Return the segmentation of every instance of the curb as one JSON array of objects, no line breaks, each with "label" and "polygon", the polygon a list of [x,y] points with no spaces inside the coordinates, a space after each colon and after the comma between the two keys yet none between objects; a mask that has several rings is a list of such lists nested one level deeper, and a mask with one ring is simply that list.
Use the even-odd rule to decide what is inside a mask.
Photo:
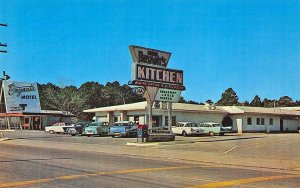
[{"label": "curb", "polygon": [[132,146],[151,146],[166,145],[171,145],[184,144],[195,143],[192,141],[172,141],[168,142],[143,142],[139,143],[135,142],[127,142],[127,144],[125,145]]},{"label": "curb", "polygon": [[141,143],[131,142],[127,142],[127,144],[125,145],[130,146],[137,146],[141,147],[148,146],[155,146],[159,145],[158,141],[157,143]]},{"label": "curb", "polygon": [[0,142],[3,141],[10,140],[12,139],[6,138],[2,138],[1,137]]}]

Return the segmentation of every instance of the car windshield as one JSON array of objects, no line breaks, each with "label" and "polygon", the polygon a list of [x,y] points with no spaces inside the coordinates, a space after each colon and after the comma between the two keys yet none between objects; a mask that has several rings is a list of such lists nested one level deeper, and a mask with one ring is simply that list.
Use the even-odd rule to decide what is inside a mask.
[{"label": "car windshield", "polygon": [[189,123],[188,122],[187,127],[197,127],[198,126],[197,123]]},{"label": "car windshield", "polygon": [[89,126],[101,126],[101,123],[97,122],[98,123],[91,123],[87,125]]},{"label": "car windshield", "polygon": [[114,126],[129,126],[129,124],[127,123],[115,123]]},{"label": "car windshield", "polygon": [[84,127],[97,126],[108,126],[108,123],[106,122],[94,122],[89,124],[88,124]]}]

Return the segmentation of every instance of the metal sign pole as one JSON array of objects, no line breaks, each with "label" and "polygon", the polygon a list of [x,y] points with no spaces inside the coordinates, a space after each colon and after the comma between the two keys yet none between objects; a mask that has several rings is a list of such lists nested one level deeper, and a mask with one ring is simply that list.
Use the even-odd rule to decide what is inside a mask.
[{"label": "metal sign pole", "polygon": [[172,102],[168,102],[168,131],[172,132],[171,131],[172,123]]},{"label": "metal sign pole", "polygon": [[152,127],[153,129],[152,124],[152,110],[153,102],[148,102],[148,121],[149,131],[150,135],[152,132]]},{"label": "metal sign pole", "polygon": [[152,107],[154,103],[154,100],[158,90],[158,88],[154,87],[146,86],[145,89],[146,90],[145,97],[147,101],[148,111],[148,124],[149,132],[151,135],[152,131],[152,127],[153,129],[152,122]]}]

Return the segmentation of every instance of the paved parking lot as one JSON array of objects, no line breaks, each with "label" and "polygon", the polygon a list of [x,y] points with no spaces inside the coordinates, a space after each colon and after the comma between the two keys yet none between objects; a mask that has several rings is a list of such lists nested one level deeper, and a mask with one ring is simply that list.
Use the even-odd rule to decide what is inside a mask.
[{"label": "paved parking lot", "polygon": [[[176,137],[176,141],[157,143],[151,145],[145,144],[127,145],[128,142],[132,143],[136,142],[136,138],[123,138],[72,136],[64,134],[51,134],[40,131],[16,131],[12,132],[4,132],[5,136],[12,140],[0,142],[2,165],[12,163],[14,169],[25,168],[18,163],[34,168],[46,165],[44,169],[49,169],[49,173],[53,174],[50,179],[47,173],[42,178],[39,172],[28,172],[28,176],[20,172],[21,177],[20,182],[14,182],[14,179],[9,179],[13,183],[7,184],[0,183],[0,187],[7,185],[21,185],[29,183],[29,187],[37,182],[45,181],[44,187],[54,186],[69,187],[87,187],[82,185],[96,186],[98,181],[109,187],[116,187],[120,186],[127,187],[187,187],[191,186],[202,187],[221,187],[225,186],[240,187],[299,187],[300,181],[300,134],[245,134],[241,135],[229,134],[224,136]],[[69,169],[71,164],[84,171],[80,173],[69,170],[53,172],[54,167],[51,161],[55,162],[55,168]],[[5,177],[12,177],[15,170],[2,174],[1,182],[6,182]],[[89,177],[106,176],[95,181]],[[71,183],[66,184],[62,183],[62,179],[68,179]],[[134,179],[140,178],[141,182]],[[117,182],[111,185],[111,181]],[[33,177],[38,179],[32,181]]]},{"label": "paved parking lot", "polygon": [[[280,164],[292,164],[289,168],[298,169],[300,166],[293,166],[295,163],[300,162],[300,134],[295,133],[287,134],[275,134],[253,133],[247,133],[242,135],[238,135],[233,133],[222,136],[202,136],[188,137],[176,136],[176,140],[172,142],[163,142],[152,145],[150,147],[159,151],[164,150],[171,151],[179,155],[179,153],[196,153],[201,152],[202,156],[211,154],[226,157],[230,156],[247,160],[256,159],[257,162],[262,161],[283,160]],[[137,147],[131,146],[127,146],[127,143],[135,143],[137,138],[113,138],[109,136],[101,137],[72,136],[65,134],[51,134],[40,131],[14,131],[12,132],[4,132],[5,136],[13,140],[9,142],[17,144],[23,142],[39,144],[37,143],[46,143],[50,145],[54,143],[62,145],[73,144],[87,144],[90,148],[94,145],[102,145],[102,148],[107,148],[108,151],[111,147],[112,153],[114,147],[126,151]]]}]

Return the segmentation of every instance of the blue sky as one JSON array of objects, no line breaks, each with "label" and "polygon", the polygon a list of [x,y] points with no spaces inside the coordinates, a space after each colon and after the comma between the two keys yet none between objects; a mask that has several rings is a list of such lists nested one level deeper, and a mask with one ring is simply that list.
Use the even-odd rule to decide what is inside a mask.
[{"label": "blue sky", "polygon": [[210,0],[154,0],[148,1],[132,0],[128,1],[110,0],[105,1],[93,0],[0,0],[0,22],[8,23],[8,27],[0,27],[0,42],[8,44],[8,54],[0,54],[0,71],[4,70],[11,76],[11,80],[45,83],[51,82],[56,84],[73,85],[78,86],[87,81],[97,81],[102,84],[115,81],[125,84],[130,80],[132,60],[128,49],[128,45],[136,45],[168,51],[172,53],[168,68],[184,70],[184,83],[186,90],[182,94],[186,100],[201,102],[211,99],[215,102],[220,98],[225,89],[231,87],[235,90],[241,101],[251,101],[256,94],[263,98],[276,99],[287,94],[295,100],[300,100],[300,0],[238,1]]}]

